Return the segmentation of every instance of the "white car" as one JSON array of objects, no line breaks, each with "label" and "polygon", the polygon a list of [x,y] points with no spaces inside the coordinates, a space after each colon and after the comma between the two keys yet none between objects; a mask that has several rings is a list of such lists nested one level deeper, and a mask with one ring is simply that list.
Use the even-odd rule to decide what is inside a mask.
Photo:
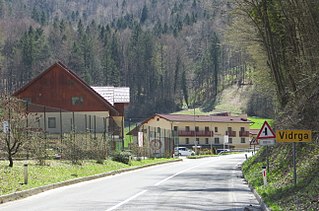
[{"label": "white car", "polygon": [[195,152],[185,147],[177,147],[174,149],[175,155],[184,156],[188,156],[195,155]]}]

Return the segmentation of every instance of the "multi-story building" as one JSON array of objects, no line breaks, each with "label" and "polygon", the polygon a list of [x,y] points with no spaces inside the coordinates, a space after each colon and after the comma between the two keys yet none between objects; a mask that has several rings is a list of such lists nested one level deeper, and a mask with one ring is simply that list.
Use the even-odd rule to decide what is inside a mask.
[{"label": "multi-story building", "polygon": [[[222,115],[193,115],[171,114],[157,114],[145,120],[129,133],[134,136],[137,142],[139,137],[143,137],[144,141],[149,141],[152,148],[152,143],[156,143],[161,148],[156,150],[160,153],[167,153],[167,151],[171,151],[175,146],[184,146],[190,148],[194,148],[198,147],[203,148],[210,148],[212,147],[217,148],[246,149],[250,147],[249,130],[250,121],[244,116],[230,116],[227,112]],[[138,132],[141,134],[138,136]]]}]

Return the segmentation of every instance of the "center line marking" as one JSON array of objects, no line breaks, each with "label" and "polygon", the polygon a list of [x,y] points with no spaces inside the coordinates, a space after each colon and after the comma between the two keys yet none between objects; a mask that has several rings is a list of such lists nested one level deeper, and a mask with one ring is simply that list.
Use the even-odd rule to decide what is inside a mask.
[{"label": "center line marking", "polygon": [[124,201],[123,201],[112,207],[106,210],[106,211],[110,211],[114,210],[123,205],[134,199],[139,196],[145,193],[147,190],[144,190],[132,196]]},{"label": "center line marking", "polygon": [[207,163],[203,163],[201,164],[200,164],[196,166],[191,167],[187,169],[185,169],[170,176],[156,183],[154,186],[158,186],[163,183],[172,178],[180,174],[193,169],[203,165]]}]

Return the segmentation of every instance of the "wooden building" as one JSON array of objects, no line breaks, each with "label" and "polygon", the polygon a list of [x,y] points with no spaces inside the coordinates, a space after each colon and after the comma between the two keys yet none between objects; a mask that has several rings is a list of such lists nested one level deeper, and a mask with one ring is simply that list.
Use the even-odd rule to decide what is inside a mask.
[{"label": "wooden building", "polygon": [[[91,131],[95,133],[112,132],[112,135],[116,136],[121,139],[123,137],[124,109],[129,104],[129,88],[125,88],[125,99],[122,103],[119,99],[115,102],[111,103],[94,89],[87,84],[70,69],[60,62],[57,62],[14,93],[13,96],[24,100],[27,105],[27,112],[32,114],[32,121],[28,124],[33,124],[32,127],[39,127],[50,133],[64,133],[73,130],[77,132]],[[116,94],[113,86],[113,95]]]}]

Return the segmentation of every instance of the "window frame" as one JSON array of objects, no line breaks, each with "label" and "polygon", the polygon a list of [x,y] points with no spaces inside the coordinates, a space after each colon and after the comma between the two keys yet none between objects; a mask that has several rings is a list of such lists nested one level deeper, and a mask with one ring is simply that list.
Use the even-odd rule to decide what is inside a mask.
[{"label": "window frame", "polygon": [[48,117],[48,128],[57,128],[56,125],[56,117]]},{"label": "window frame", "polygon": [[84,99],[82,96],[72,96],[71,99],[71,103],[74,107],[75,106],[83,105]]}]

